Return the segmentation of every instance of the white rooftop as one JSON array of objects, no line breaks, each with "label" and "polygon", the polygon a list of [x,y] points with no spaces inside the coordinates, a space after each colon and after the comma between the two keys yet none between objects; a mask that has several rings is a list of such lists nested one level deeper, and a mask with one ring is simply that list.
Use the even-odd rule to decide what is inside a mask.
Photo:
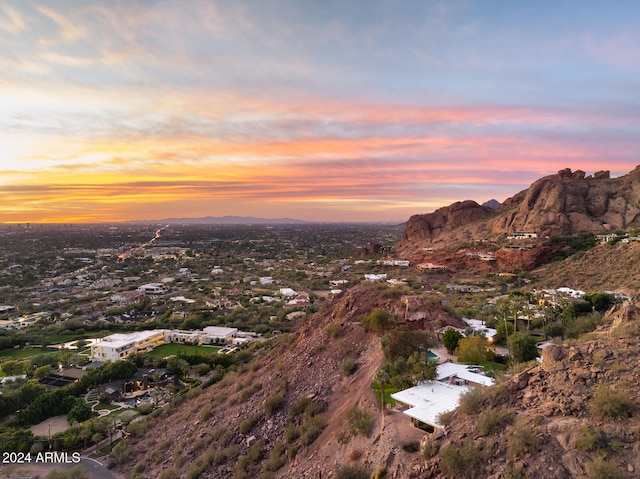
[{"label": "white rooftop", "polygon": [[392,399],[412,407],[403,413],[424,423],[437,427],[443,427],[437,421],[438,415],[454,410],[458,406],[460,396],[469,390],[469,386],[463,385],[450,384],[445,380],[453,376],[468,382],[489,386],[495,383],[492,379],[481,374],[470,371],[471,366],[447,362],[439,365],[437,369],[438,376],[436,381],[427,381],[412,388],[391,394]]},{"label": "white rooftop", "polygon": [[104,337],[101,342],[97,343],[104,347],[106,346],[117,347],[126,346],[130,344],[145,341],[158,334],[163,334],[167,332],[167,330],[161,329],[156,330],[142,331],[130,333],[115,333]]},{"label": "white rooftop", "polygon": [[470,371],[475,367],[466,365],[448,362],[438,365],[437,371],[438,375],[438,380],[441,381],[452,376],[455,376],[466,381],[485,386],[489,386],[494,384],[494,380],[482,374]]},{"label": "white rooftop", "polygon": [[223,327],[213,326],[208,326],[203,329],[203,331],[207,336],[224,338],[235,335],[239,330],[236,328]]},{"label": "white rooftop", "polygon": [[462,386],[452,385],[436,381],[429,381],[409,389],[390,394],[392,398],[404,404],[412,407],[403,413],[421,422],[440,428],[443,426],[437,420],[439,415],[453,410],[458,407],[460,396],[469,390],[467,386]]},{"label": "white rooftop", "polygon": [[464,321],[475,331],[479,333],[484,335],[487,339],[493,338],[497,333],[496,329],[486,327],[483,321],[477,319],[473,319],[463,318]]}]

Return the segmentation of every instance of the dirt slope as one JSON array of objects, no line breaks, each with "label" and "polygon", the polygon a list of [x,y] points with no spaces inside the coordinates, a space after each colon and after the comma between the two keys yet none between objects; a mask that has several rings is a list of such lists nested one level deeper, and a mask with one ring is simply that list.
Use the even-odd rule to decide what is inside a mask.
[{"label": "dirt slope", "polygon": [[[118,471],[128,473],[130,477],[189,477],[214,478],[235,477],[332,477],[337,465],[349,463],[354,455],[361,455],[372,470],[386,464],[390,470],[406,470],[415,455],[401,451],[402,443],[422,437],[401,413],[389,414],[392,420],[385,425],[385,435],[380,436],[380,413],[370,387],[373,376],[383,361],[379,334],[365,332],[358,320],[377,306],[391,310],[399,299],[382,297],[380,288],[355,287],[311,319],[299,332],[282,338],[267,351],[260,351],[259,356],[215,385],[198,394],[197,390],[153,419],[130,428],[134,433],[127,444],[114,453]],[[302,438],[304,431],[300,417],[293,417],[292,406],[302,398],[310,398],[321,408],[326,427],[310,446],[288,438],[287,426],[294,423]],[[376,420],[369,437],[349,437],[346,416],[348,409],[356,404]],[[345,376],[341,367],[346,358],[354,360],[358,368],[353,375]],[[329,335],[326,326],[331,323],[339,324],[340,334]],[[275,410],[269,406],[280,393],[284,400]],[[273,465],[283,461],[281,469]],[[339,435],[347,438],[338,443]]]}]

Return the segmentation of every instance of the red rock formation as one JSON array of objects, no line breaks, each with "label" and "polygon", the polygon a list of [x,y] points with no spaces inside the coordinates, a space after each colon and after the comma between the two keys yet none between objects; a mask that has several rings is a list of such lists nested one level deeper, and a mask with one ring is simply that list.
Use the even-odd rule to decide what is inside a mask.
[{"label": "red rock formation", "polygon": [[447,247],[463,242],[484,239],[499,240],[517,231],[536,232],[540,238],[552,235],[559,236],[569,236],[587,232],[598,233],[623,229],[640,222],[640,166],[628,174],[617,178],[610,178],[609,171],[598,171],[592,176],[586,176],[583,170],[572,171],[567,168],[559,171],[555,174],[541,178],[525,190],[504,201],[500,207],[494,210],[479,205],[473,201],[458,202],[430,213],[411,217],[407,223],[403,237],[396,247],[399,251],[410,254],[432,244]]}]

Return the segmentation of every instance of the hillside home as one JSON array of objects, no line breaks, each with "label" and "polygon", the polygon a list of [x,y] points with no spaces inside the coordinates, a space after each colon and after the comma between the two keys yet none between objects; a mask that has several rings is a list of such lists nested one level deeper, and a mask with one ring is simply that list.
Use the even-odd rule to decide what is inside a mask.
[{"label": "hillside home", "polygon": [[473,319],[463,318],[463,321],[469,325],[473,330],[473,335],[480,335],[486,338],[492,342],[494,337],[497,333],[496,329],[486,327],[483,321],[477,319]]},{"label": "hillside home", "polygon": [[441,429],[445,428],[437,419],[443,414],[458,408],[460,396],[469,390],[470,384],[485,386],[493,385],[493,380],[477,372],[477,367],[451,363],[445,363],[438,366],[436,381],[426,381],[414,387],[392,394],[391,397],[402,404],[409,406],[403,413],[411,418],[417,426],[424,425],[434,428]]},{"label": "hillside home", "polygon": [[367,281],[374,282],[387,279],[387,274],[385,273],[383,274],[365,274],[364,277]]},{"label": "hillside home", "polygon": [[167,289],[164,283],[150,283],[142,285],[138,288],[138,291],[148,294],[154,295],[159,294],[163,294],[167,292]]},{"label": "hillside home", "polygon": [[200,344],[200,339],[201,331],[193,331],[175,330],[171,330],[166,332],[165,338],[167,342],[174,343],[184,343],[197,345]]},{"label": "hillside home", "polygon": [[379,260],[377,263],[382,265],[391,266],[408,267],[411,263],[407,260],[399,260],[395,259],[397,260]]},{"label": "hillside home", "polygon": [[304,294],[301,294],[297,296],[297,297],[286,302],[284,306],[287,308],[296,307],[304,307],[311,306],[311,302],[309,296]]},{"label": "hillside home", "polygon": [[507,236],[507,239],[519,240],[524,239],[534,239],[538,238],[538,234],[537,233],[527,232],[516,232],[512,234]]}]

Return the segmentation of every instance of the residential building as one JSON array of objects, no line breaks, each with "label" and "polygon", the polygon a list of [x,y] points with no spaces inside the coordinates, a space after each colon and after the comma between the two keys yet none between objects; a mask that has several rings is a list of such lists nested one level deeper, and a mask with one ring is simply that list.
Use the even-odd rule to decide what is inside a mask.
[{"label": "residential building", "polygon": [[395,259],[397,260],[380,260],[376,263],[389,266],[391,266],[408,267],[410,264],[409,260],[399,260]]},{"label": "residential building", "polygon": [[201,339],[202,344],[213,344],[223,342],[229,342],[239,333],[237,328],[220,327],[216,326],[207,326],[202,330]]},{"label": "residential building", "polygon": [[452,411],[458,407],[460,398],[469,388],[468,384],[472,383],[477,385],[488,386],[493,384],[493,380],[477,372],[477,367],[451,363],[445,363],[438,366],[437,373],[437,381],[426,381],[414,387],[392,394],[391,397],[397,401],[411,407],[403,412],[419,424],[425,424],[431,427],[442,429],[443,425],[438,421],[442,414]]},{"label": "residential building", "polygon": [[167,289],[164,283],[150,283],[139,286],[138,290],[146,294],[163,294],[167,292]]},{"label": "residential building", "polygon": [[101,341],[96,343],[91,346],[91,358],[98,361],[114,361],[127,358],[130,354],[144,353],[150,351],[155,347],[167,342],[166,336],[167,330],[161,329],[160,330],[144,331],[124,334],[118,333],[104,337]]},{"label": "residential building", "polygon": [[367,281],[374,282],[387,279],[387,274],[385,273],[383,274],[365,274],[364,277]]},{"label": "residential building", "polygon": [[538,234],[537,233],[529,232],[516,232],[512,234],[507,236],[507,239],[512,239],[516,240],[525,239],[533,239],[538,238]]}]

